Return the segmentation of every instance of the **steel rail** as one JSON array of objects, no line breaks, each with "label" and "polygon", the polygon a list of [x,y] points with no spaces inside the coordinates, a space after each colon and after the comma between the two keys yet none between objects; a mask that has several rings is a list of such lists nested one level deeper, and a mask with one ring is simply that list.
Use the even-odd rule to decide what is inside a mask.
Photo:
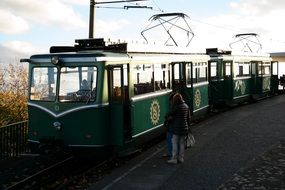
[{"label": "steel rail", "polygon": [[73,159],[73,156],[71,156],[67,158],[48,167],[22,180],[6,188],[5,190],[11,190],[23,188],[28,184],[35,180],[39,177],[46,174],[57,167]]}]

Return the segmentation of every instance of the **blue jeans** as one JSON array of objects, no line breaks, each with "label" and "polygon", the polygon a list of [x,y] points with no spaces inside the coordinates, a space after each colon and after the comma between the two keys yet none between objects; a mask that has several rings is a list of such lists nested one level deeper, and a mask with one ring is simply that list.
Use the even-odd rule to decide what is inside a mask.
[{"label": "blue jeans", "polygon": [[182,159],[184,158],[185,146],[185,135],[177,135],[173,134],[172,141],[172,146],[173,150],[172,151],[172,159]]},{"label": "blue jeans", "polygon": [[172,132],[169,132],[169,130],[166,134],[167,148],[167,152],[169,156],[172,156],[172,136],[173,136]]}]

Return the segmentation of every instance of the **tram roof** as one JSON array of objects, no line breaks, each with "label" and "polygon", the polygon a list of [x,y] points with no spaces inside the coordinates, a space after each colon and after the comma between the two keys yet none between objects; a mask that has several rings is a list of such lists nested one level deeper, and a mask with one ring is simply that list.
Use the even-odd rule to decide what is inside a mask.
[{"label": "tram roof", "polygon": [[87,49],[85,50],[76,51],[76,52],[72,51],[64,52],[66,51],[53,52],[50,54],[39,54],[31,56],[30,61],[28,62],[39,63],[50,62],[51,58],[55,56],[59,56],[61,60],[64,60],[64,62],[83,62],[87,61],[87,62],[96,60],[97,61],[104,61],[111,62],[126,61],[128,62],[132,60],[143,63],[147,62],[151,63],[151,62],[155,63],[160,62],[206,62],[210,59],[210,55],[195,53],[174,53],[169,50],[169,53],[165,52],[156,51],[158,52],[151,51],[151,53],[144,51],[125,51],[127,52],[121,51],[111,51],[98,49],[98,50]]},{"label": "tram roof", "polygon": [[50,53],[55,54],[59,54],[63,55],[70,57],[89,57],[96,56],[96,61],[112,61],[122,59],[130,59],[138,61],[177,61],[206,61],[210,59],[210,57],[204,53],[193,53],[190,48],[185,47],[167,46],[163,45],[155,44],[128,43],[119,41],[115,43],[108,40],[107,41],[101,38],[99,39],[85,39],[75,40],[76,44],[73,46],[54,46],[50,48]]},{"label": "tram roof", "polygon": [[237,51],[221,50],[217,48],[210,48],[212,49],[207,49],[207,54],[211,56],[211,57],[222,58],[225,60],[235,60],[248,61],[246,60],[256,61],[260,60],[271,61],[272,59],[268,53],[261,53],[243,52]]},{"label": "tram roof", "polygon": [[273,56],[276,57],[285,57],[285,52],[274,52],[269,54],[272,56],[273,58]]},{"label": "tram roof", "polygon": [[285,52],[272,52],[274,53],[270,53],[270,54],[274,61],[285,62]]},{"label": "tram roof", "polygon": [[143,43],[131,42],[130,43],[118,41],[114,42],[110,40],[106,40],[102,38],[97,38],[99,39],[79,39],[75,40],[76,45],[72,46],[52,46],[50,49],[50,53],[76,52],[92,52],[99,51],[119,53],[145,53],[152,54],[150,53],[159,54],[193,54],[193,50],[187,47],[167,46],[166,45],[154,44]]}]

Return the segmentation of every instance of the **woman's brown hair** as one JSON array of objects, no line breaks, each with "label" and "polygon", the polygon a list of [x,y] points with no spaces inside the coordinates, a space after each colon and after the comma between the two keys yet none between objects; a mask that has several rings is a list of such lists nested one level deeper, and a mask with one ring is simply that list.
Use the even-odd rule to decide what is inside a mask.
[{"label": "woman's brown hair", "polygon": [[176,93],[173,97],[173,105],[175,105],[179,104],[183,102],[183,98],[181,94],[180,93]]}]

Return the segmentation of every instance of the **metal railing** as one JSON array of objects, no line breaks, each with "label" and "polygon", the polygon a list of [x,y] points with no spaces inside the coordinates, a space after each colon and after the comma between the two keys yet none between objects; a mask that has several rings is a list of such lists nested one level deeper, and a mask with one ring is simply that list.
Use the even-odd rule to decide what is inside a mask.
[{"label": "metal railing", "polygon": [[21,153],[24,153],[28,151],[27,141],[28,133],[28,122],[26,121],[16,123],[0,127],[0,160],[18,157]]}]

